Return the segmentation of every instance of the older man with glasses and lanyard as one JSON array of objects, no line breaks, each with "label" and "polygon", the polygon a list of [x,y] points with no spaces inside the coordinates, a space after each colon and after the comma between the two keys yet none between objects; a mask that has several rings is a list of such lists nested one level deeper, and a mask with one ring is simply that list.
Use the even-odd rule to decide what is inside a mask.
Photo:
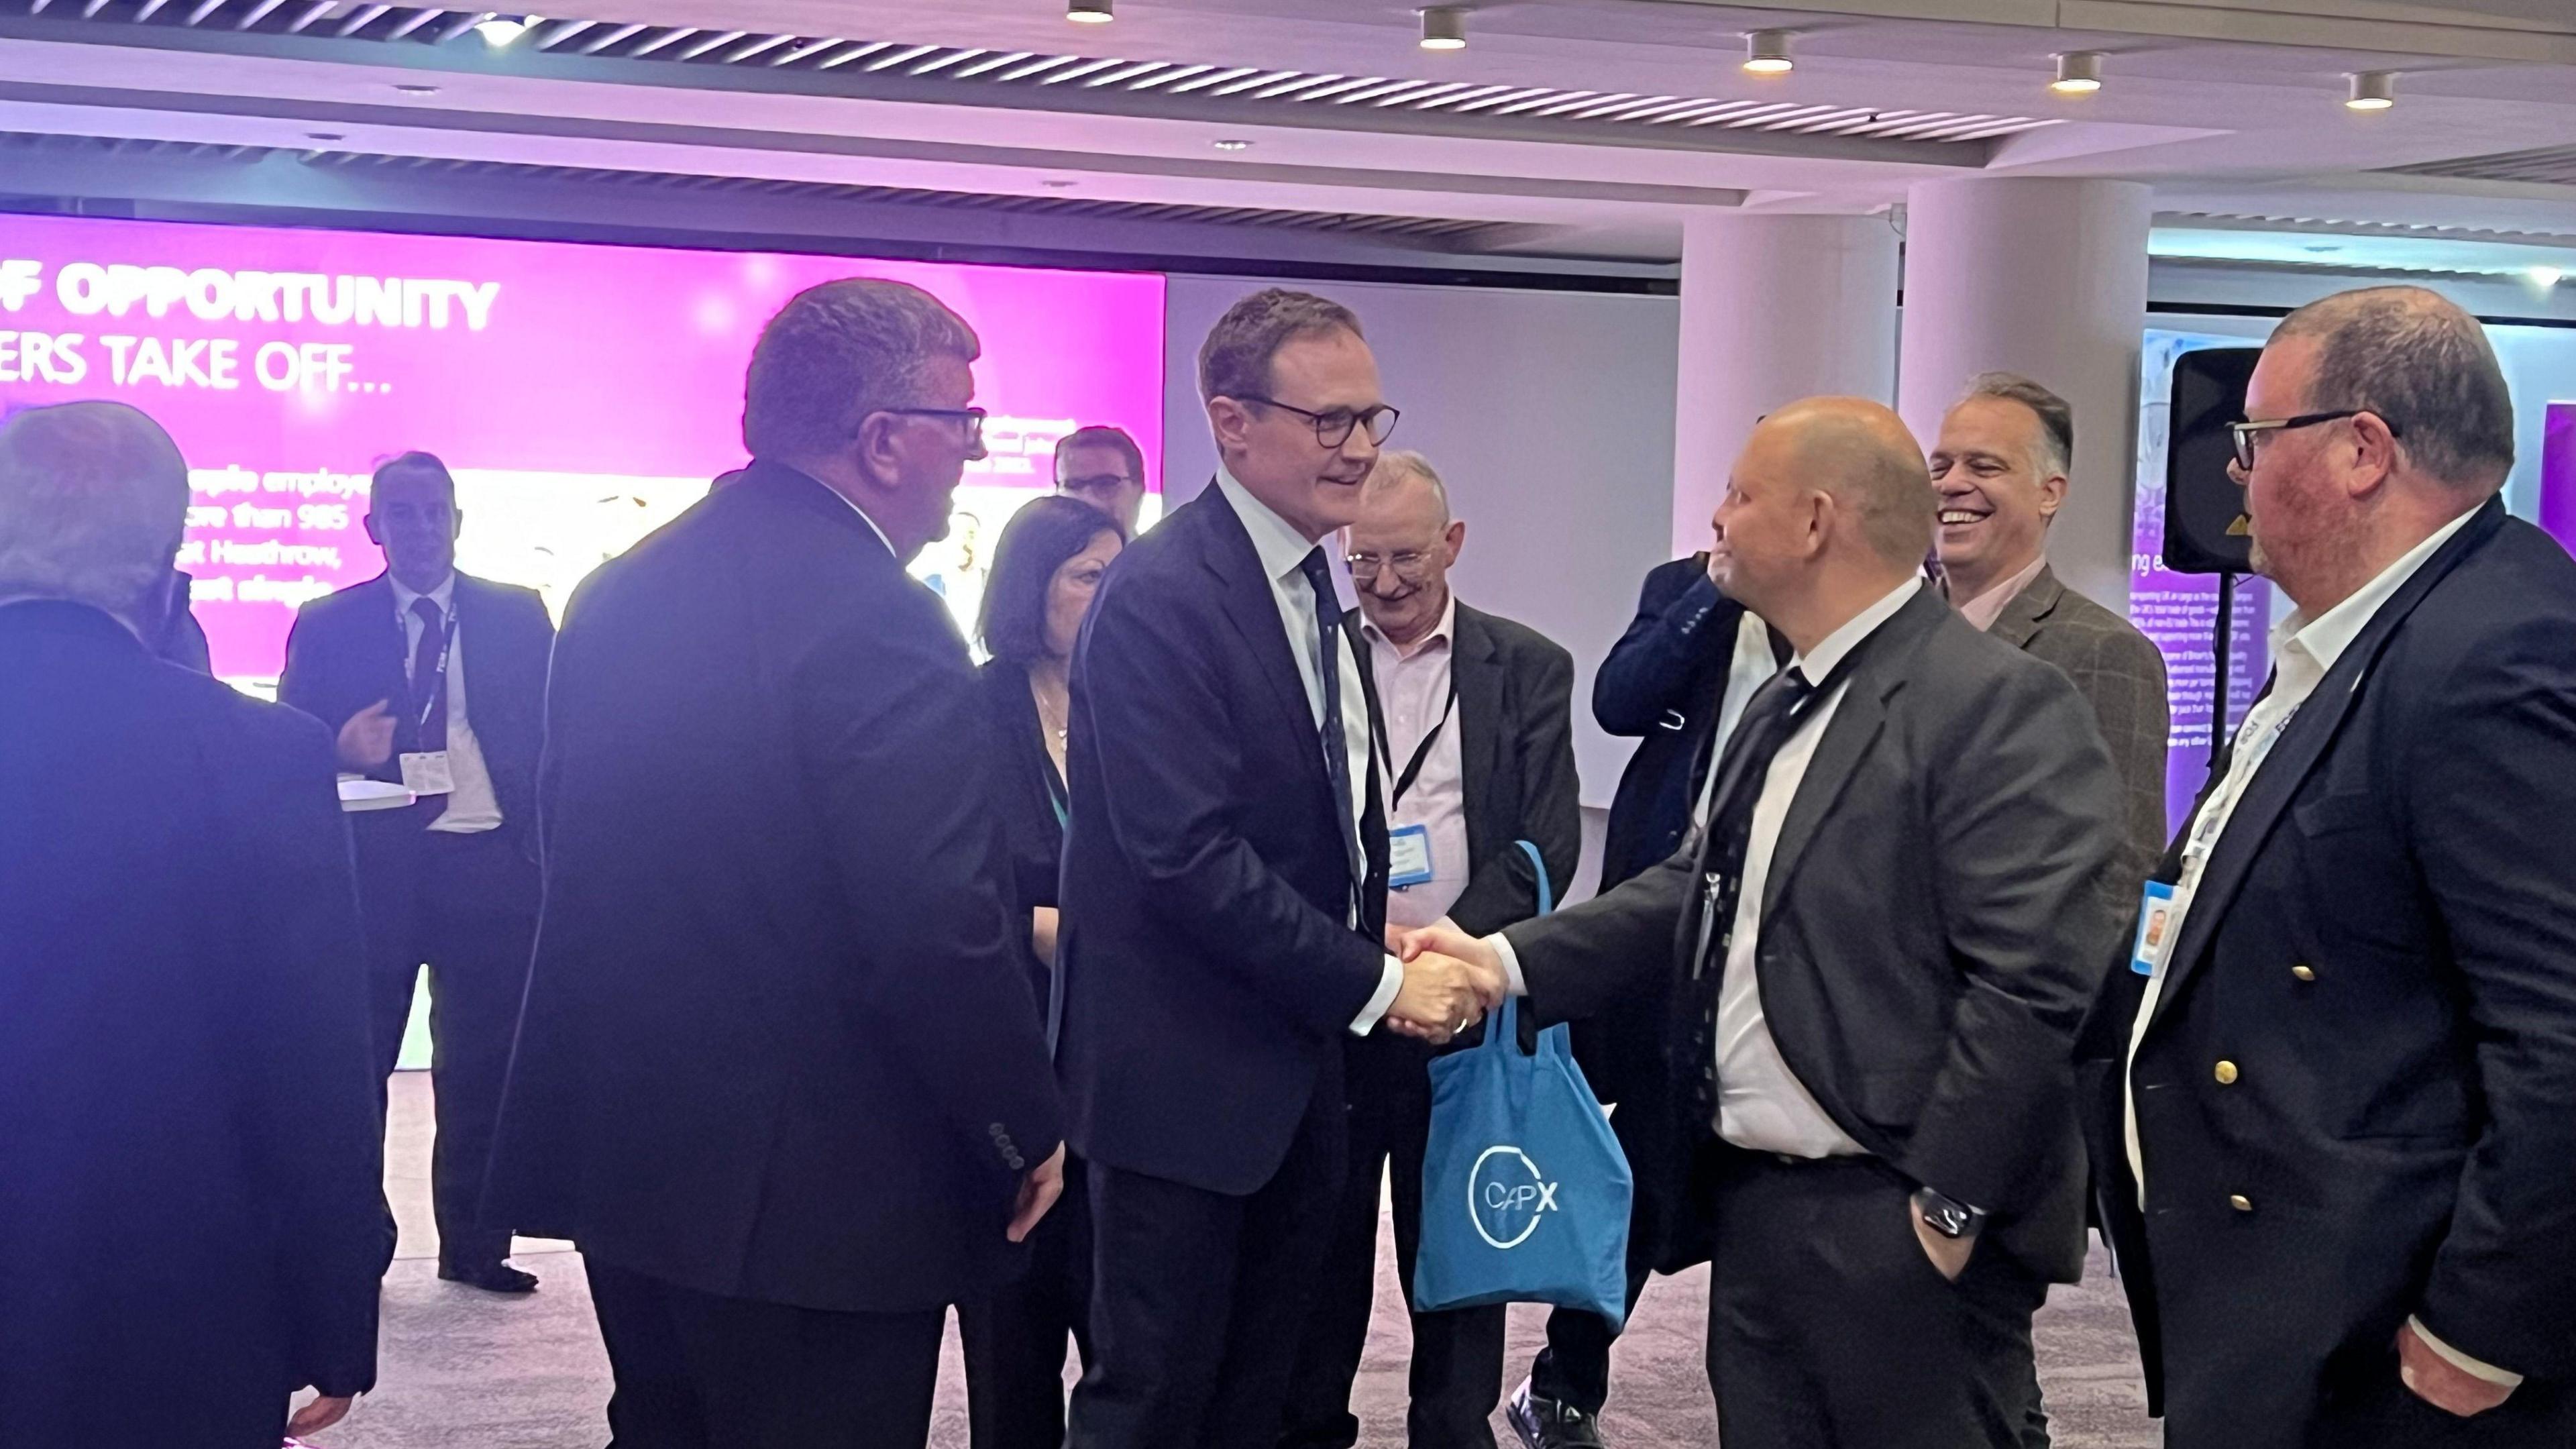
[{"label": "older man with glasses and lanyard", "polygon": [[[1572,659],[1565,650],[1525,626],[1459,602],[1447,583],[1467,533],[1438,474],[1420,453],[1383,452],[1364,489],[1359,518],[1346,532],[1347,560],[1362,603],[1346,621],[1367,643],[1380,698],[1379,767],[1389,775],[1390,926],[1408,929],[1449,918],[1479,933],[1536,915],[1538,882],[1519,840],[1536,843],[1558,890],[1571,876],[1581,849],[1581,824],[1571,736]],[[1374,1294],[1381,1179],[1391,1165],[1400,1279],[1409,1286],[1420,1235],[1422,1164],[1430,1120],[1429,1049],[1421,1042],[1380,1033],[1351,1046],[1348,1084],[1350,1153],[1333,1248],[1301,1348],[1282,1445],[1297,1449],[1350,1449],[1360,1433],[1348,1403],[1365,1344]],[[1505,1334],[1502,1307],[1413,1314],[1407,1442],[1415,1449],[1492,1449],[1489,1419],[1501,1395]]]}]

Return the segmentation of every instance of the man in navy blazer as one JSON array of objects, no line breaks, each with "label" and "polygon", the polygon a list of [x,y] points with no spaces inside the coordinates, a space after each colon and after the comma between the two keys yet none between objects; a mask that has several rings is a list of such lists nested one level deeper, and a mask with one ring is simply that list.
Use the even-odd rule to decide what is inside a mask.
[{"label": "man in navy blazer", "polygon": [[374,475],[365,527],[386,554],[385,574],[304,605],[290,634],[278,697],[333,729],[340,769],[385,781],[412,780],[422,797],[409,808],[353,816],[369,955],[372,1032],[379,1080],[395,1068],[420,969],[430,971],[437,1132],[432,1169],[441,1276],[499,1293],[530,1292],[536,1278],[506,1264],[512,1226],[482,1221],[480,1200],[535,929],[538,901],[534,783],[553,622],[535,591],[466,576],[454,566],[461,521],[452,476],[439,458],[412,451],[383,464]]},{"label": "man in navy blazer", "polygon": [[1366,651],[1345,626],[1321,543],[1356,516],[1361,486],[1394,419],[1355,315],[1322,298],[1272,288],[1240,300],[1214,327],[1200,355],[1200,382],[1222,463],[1216,484],[1129,547],[1103,583],[1074,658],[1058,997],[1058,1060],[1075,1148],[1088,1160],[1096,1239],[1095,1358],[1072,1400],[1068,1443],[1082,1449],[1269,1446],[1279,1435],[1286,1385],[1345,1170],[1344,1045],[1394,1016],[1444,1037],[1475,1019],[1500,985],[1442,956],[1399,964],[1382,941],[1387,862]]},{"label": "man in navy blazer", "polygon": [[2115,970],[2079,1048],[2101,1209],[2134,1310],[2150,1385],[2174,1449],[2402,1449],[2576,1444],[2576,564],[2547,534],[2506,514],[2498,495],[2514,459],[2512,402],[2477,321],[2429,290],[2379,287],[2330,297],[2291,314],[2273,334],[2251,379],[2237,445],[2257,566],[2298,606],[2274,631],[2275,672],[2162,868],[2133,950],[2144,971]]}]

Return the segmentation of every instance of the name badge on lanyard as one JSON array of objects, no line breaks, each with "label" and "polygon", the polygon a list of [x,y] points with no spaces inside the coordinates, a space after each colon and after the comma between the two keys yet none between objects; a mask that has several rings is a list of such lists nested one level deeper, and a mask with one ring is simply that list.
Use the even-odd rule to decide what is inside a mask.
[{"label": "name badge on lanyard", "polygon": [[1388,884],[1393,890],[1431,882],[1435,877],[1434,861],[1427,825],[1415,824],[1393,829],[1389,834],[1390,858]]},{"label": "name badge on lanyard", "polygon": [[[398,757],[403,786],[418,796],[445,795],[455,790],[449,753],[443,749],[435,751],[405,752]],[[452,614],[448,617],[428,696],[415,723],[415,731],[425,731],[434,715],[448,707],[447,679],[456,635],[456,622]]]},{"label": "name badge on lanyard", "polygon": [[2144,886],[2139,919],[2130,968],[2137,974],[2154,980],[2164,974],[2188,899],[2171,882],[2151,881]]}]

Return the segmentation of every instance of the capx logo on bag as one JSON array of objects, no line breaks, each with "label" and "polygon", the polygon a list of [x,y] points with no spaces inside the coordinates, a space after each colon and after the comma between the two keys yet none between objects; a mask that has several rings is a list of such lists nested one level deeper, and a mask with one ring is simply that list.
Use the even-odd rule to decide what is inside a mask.
[{"label": "capx logo on bag", "polygon": [[1499,1143],[1481,1152],[1468,1175],[1468,1214],[1477,1233],[1491,1247],[1507,1250],[1520,1246],[1537,1230],[1543,1213],[1560,1210],[1555,1199],[1559,1183],[1547,1179],[1536,1162],[1518,1147]]}]

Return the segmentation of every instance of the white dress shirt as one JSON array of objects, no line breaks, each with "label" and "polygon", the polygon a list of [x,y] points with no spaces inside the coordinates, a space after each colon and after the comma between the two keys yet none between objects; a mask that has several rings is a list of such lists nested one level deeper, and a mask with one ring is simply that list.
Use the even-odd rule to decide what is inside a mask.
[{"label": "white dress shirt", "polygon": [[1419,824],[1427,830],[1433,873],[1432,880],[1389,892],[1387,915],[1391,924],[1407,928],[1426,926],[1442,919],[1468,884],[1469,847],[1464,808],[1462,724],[1449,707],[1453,682],[1455,595],[1450,596],[1434,629],[1408,649],[1395,644],[1370,622],[1361,627],[1370,644],[1389,756],[1385,770],[1388,791],[1433,727],[1440,730],[1401,802],[1390,800],[1386,811],[1390,832]]},{"label": "white dress shirt", "polygon": [[[2271,644],[2275,661],[2272,689],[2249,711],[2237,734],[2228,776],[2197,812],[2186,842],[2166,937],[2168,951],[2179,938],[2204,868],[2225,831],[2234,810],[2294,715],[2390,598],[2477,513],[2474,507],[2425,539],[2348,598],[2312,620],[2295,611],[2271,630]],[[2521,1384],[2523,1375],[2488,1365],[2448,1345],[2410,1316],[2409,1323],[2435,1353],[2470,1375],[2510,1388]],[[2157,1008],[2171,962],[2148,980],[2128,1043],[2127,1071],[2133,1074],[2136,1055]],[[2125,1148],[2143,1211],[2146,1178],[2132,1082],[2124,1097]]]},{"label": "white dress shirt", "polygon": [[[1324,696],[1317,658],[1318,630],[1327,622],[1338,625],[1338,613],[1328,621],[1303,571],[1304,561],[1317,545],[1248,491],[1220,464],[1215,483],[1245,527],[1264,570],[1309,704],[1313,728],[1320,732],[1324,716]],[[1355,838],[1364,825],[1366,785],[1370,778],[1373,747],[1358,656],[1341,628],[1331,632],[1339,675],[1339,690]],[[1349,1029],[1362,1036],[1375,1027],[1392,1004],[1403,982],[1402,964],[1392,954],[1386,955],[1380,985]],[[1358,928],[1356,898],[1345,916],[1347,926]]]},{"label": "white dress shirt", "polygon": [[1773,651],[1768,625],[1749,609],[1740,615],[1728,676],[1721,698],[1720,712],[1709,742],[1701,793],[1690,818],[1704,829],[1724,752],[1752,696],[1779,671],[1780,665]]},{"label": "white dress shirt", "polygon": [[[454,614],[455,574],[451,571],[447,579],[425,596],[389,577],[404,642],[404,665],[407,675],[418,654],[424,623],[411,608],[416,600],[426,596],[439,608],[441,618],[453,631],[448,648],[446,686],[447,749],[452,785],[444,812],[426,828],[432,832],[466,834],[490,832],[504,823],[490,775],[470,721],[465,674],[465,635]],[[406,702],[396,701],[396,708],[408,708]]]},{"label": "white dress shirt", "polygon": [[[1785,1061],[1767,1025],[1759,992],[1758,949],[1764,892],[1781,830],[1816,750],[1849,685],[1845,680],[1808,706],[1768,768],[1753,813],[1736,913],[1720,990],[1715,1047],[1718,1094],[1717,1132],[1725,1141],[1742,1148],[1801,1158],[1866,1155],[1866,1150],[1837,1126]],[[1812,682],[1828,676],[1852,650],[1905,606],[1924,585],[1920,578],[1909,578],[1790,664]],[[1526,991],[1521,968],[1509,940],[1499,933],[1484,938],[1497,950],[1514,994]]]}]

